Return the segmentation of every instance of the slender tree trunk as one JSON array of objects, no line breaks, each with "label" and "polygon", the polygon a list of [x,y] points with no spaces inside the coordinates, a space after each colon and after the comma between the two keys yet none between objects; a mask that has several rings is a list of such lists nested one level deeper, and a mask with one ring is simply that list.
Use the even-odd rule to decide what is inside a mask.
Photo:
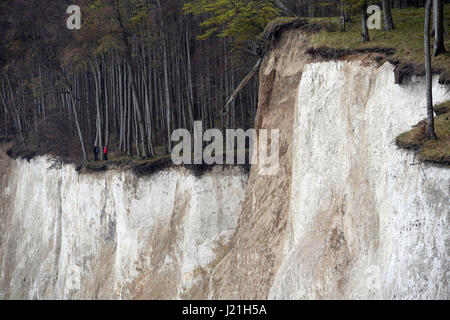
[{"label": "slender tree trunk", "polygon": [[[6,86],[3,81],[3,89],[4,90],[0,91],[0,97],[4,106],[5,114],[5,132],[7,135],[8,131],[8,119],[7,115],[9,114],[8,106],[6,103],[7,98],[6,93]],[[14,135],[14,138],[18,143],[16,135]],[[14,123],[15,122],[13,119],[13,126],[15,126]],[[11,116],[14,118],[14,115]]]},{"label": "slender tree trunk", "polygon": [[434,12],[433,16],[435,36],[434,47],[434,56],[437,56],[446,52],[446,49],[444,43],[444,5],[443,0],[433,0],[433,6]]},{"label": "slender tree trunk", "polygon": [[78,135],[80,140],[81,148],[82,146],[83,159],[84,161],[88,161],[88,159],[85,147],[83,136],[80,126],[78,118],[78,116],[76,108],[76,103],[71,90],[69,88],[70,99],[71,97],[71,103],[74,115],[74,119],[77,129]]},{"label": "slender tree trunk", "polygon": [[142,93],[144,98],[145,114],[145,123],[148,147],[149,156],[154,158],[155,154],[152,138],[153,125],[153,121],[151,111],[152,107],[151,86],[151,81],[148,75],[147,65],[146,50],[144,44],[144,40],[142,35],[141,43],[142,42],[141,46],[142,54],[142,65],[143,63],[142,73],[141,78],[142,76],[143,88]]},{"label": "slender tree trunk", "polygon": [[104,129],[105,145],[109,147],[109,107],[108,86],[108,82],[107,71],[106,60],[104,56],[105,55],[102,55],[103,63],[103,68],[104,76],[103,78],[104,90],[105,114],[104,112],[105,118],[105,125]]},{"label": "slender tree trunk", "polygon": [[125,151],[124,144],[124,135],[123,137],[125,121],[124,117],[125,111],[124,113],[125,97],[125,92],[123,84],[122,65],[121,63],[118,63],[118,72],[119,102],[119,136],[120,134],[119,143],[119,148],[121,151]]},{"label": "slender tree trunk", "polygon": [[142,157],[141,156],[141,154],[139,144],[139,137],[137,121],[136,113],[136,109],[134,107],[133,111],[134,110],[133,118],[134,118],[133,124],[135,139],[136,153],[138,158]]},{"label": "slender tree trunk", "polygon": [[362,15],[361,19],[362,25],[362,40],[363,42],[367,42],[370,41],[368,27],[367,22],[368,18],[367,9],[367,3],[365,3],[362,7]]},{"label": "slender tree trunk", "polygon": [[[96,109],[96,138],[95,145],[97,145],[102,151],[103,145],[102,128],[101,124],[102,124],[101,118],[100,107],[100,87],[101,83],[99,67],[97,61],[96,64],[93,68],[95,86],[95,90],[96,94],[95,93]],[[101,152],[101,158],[103,161],[103,152]]]},{"label": "slender tree trunk", "polygon": [[391,12],[390,1],[391,0],[384,0],[382,1],[383,7],[384,16],[385,26],[385,30],[387,31],[391,31],[395,29],[393,20]]},{"label": "slender tree trunk", "polygon": [[131,93],[131,83],[128,79],[127,99],[127,131],[125,135],[126,139],[126,144],[127,156],[131,156],[132,152],[131,147],[131,129],[132,123],[131,121],[132,117],[131,106],[132,102]]},{"label": "slender tree trunk", "polygon": [[433,100],[432,95],[432,68],[431,64],[430,41],[430,32],[431,0],[427,0],[425,10],[425,15],[424,38],[425,59],[426,81],[426,92],[427,114],[427,139],[433,140],[437,138],[435,133],[434,122]]},{"label": "slender tree trunk", "polygon": [[39,70],[40,88],[41,105],[41,109],[43,113],[44,120],[45,122],[46,114],[46,107],[44,101],[43,79],[41,69],[40,62],[39,64]]},{"label": "slender tree trunk", "polygon": [[37,102],[35,88],[33,88],[33,115],[34,121],[35,137],[35,141],[37,146],[39,147],[40,145],[39,137],[38,122],[38,108],[39,102]]},{"label": "slender tree trunk", "polygon": [[127,68],[129,76],[129,81],[130,81],[133,99],[133,104],[136,109],[136,113],[140,134],[142,141],[142,154],[145,159],[148,155],[148,148],[147,141],[145,133],[145,128],[144,121],[141,108],[141,104],[139,98],[136,84],[133,71],[132,70],[132,53],[130,44],[128,38],[128,34],[125,28],[120,10],[119,4],[117,0],[113,3],[116,14],[116,17],[119,23],[120,29],[125,47],[126,54],[125,55]]},{"label": "slender tree trunk", "polygon": [[159,0],[156,1],[158,5],[161,24],[160,29],[160,35],[162,43],[163,56],[164,78],[164,83],[166,103],[166,116],[167,136],[168,152],[170,153],[172,149],[171,135],[172,131],[172,112],[171,108],[170,97],[168,67],[168,60],[167,53],[166,40],[164,36],[164,20],[162,14],[162,8]]},{"label": "slender tree trunk", "polygon": [[341,32],[345,32],[346,30],[346,24],[345,9],[344,2],[341,0],[341,13],[340,17],[341,23]]},{"label": "slender tree trunk", "polygon": [[187,71],[188,93],[188,108],[189,124],[190,128],[193,128],[194,121],[193,116],[193,110],[194,100],[193,93],[192,72],[191,55],[190,51],[189,38],[188,24],[186,19],[186,30],[185,39],[186,43],[187,61]]},{"label": "slender tree trunk", "polygon": [[13,92],[9,78],[6,72],[4,72],[4,75],[6,79],[9,89],[11,97],[13,113],[15,116],[17,124],[17,128],[21,137],[23,146],[27,149],[27,144],[24,135],[22,123],[20,118],[19,111],[16,105]]},{"label": "slender tree trunk", "polygon": [[2,100],[4,107],[4,121],[5,131],[5,135],[8,135],[8,116],[9,114],[7,106],[5,100],[6,100],[5,95],[5,87],[3,82],[2,90],[0,90],[0,97]]}]

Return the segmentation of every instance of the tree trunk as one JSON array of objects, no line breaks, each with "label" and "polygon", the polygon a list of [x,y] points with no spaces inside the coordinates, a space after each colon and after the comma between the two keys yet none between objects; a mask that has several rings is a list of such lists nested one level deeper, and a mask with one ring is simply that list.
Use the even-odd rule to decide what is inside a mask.
[{"label": "tree trunk", "polygon": [[383,8],[385,24],[385,30],[387,31],[391,31],[395,29],[393,20],[391,12],[390,1],[391,0],[383,0],[382,2],[383,4]]},{"label": "tree trunk", "polygon": [[131,129],[130,129],[132,125],[131,118],[132,118],[131,109],[132,100],[131,95],[131,86],[130,81],[128,81],[127,96],[127,115],[126,113],[127,119],[126,117],[127,123],[127,130],[125,134],[127,156],[130,157],[132,153],[131,146]]},{"label": "tree trunk", "polygon": [[39,148],[40,144],[39,138],[38,121],[38,106],[39,102],[37,102],[37,96],[35,90],[35,88],[33,88],[33,115],[34,121],[35,139],[36,144]]},{"label": "tree trunk", "polygon": [[109,108],[108,89],[108,85],[107,80],[108,82],[107,73],[107,69],[106,60],[103,54],[102,53],[103,67],[104,77],[103,81],[104,89],[104,96],[105,110],[104,114],[105,116],[105,120],[104,133],[105,141],[104,145],[109,146]]},{"label": "tree trunk", "polygon": [[3,82],[2,90],[0,90],[0,97],[2,100],[4,107],[4,121],[5,131],[5,135],[8,135],[8,113],[9,115],[8,109],[6,103],[5,92],[6,90]]},{"label": "tree trunk", "polygon": [[442,0],[433,0],[433,6],[434,12],[433,16],[434,24],[433,22],[435,32],[434,51],[434,56],[437,56],[441,54],[446,52],[444,41],[444,5]]},{"label": "tree trunk", "polygon": [[275,0],[274,2],[277,8],[281,10],[286,16],[295,16],[295,14],[294,14],[288,9],[287,8],[280,0]]},{"label": "tree trunk", "polygon": [[80,140],[81,148],[82,146],[83,159],[84,161],[88,161],[88,158],[86,152],[84,141],[78,118],[78,116],[76,108],[76,103],[71,90],[69,88],[70,99],[71,97],[71,103],[74,115],[74,119],[77,129],[78,135]]},{"label": "tree trunk", "polygon": [[193,114],[194,98],[193,93],[192,72],[191,56],[190,51],[189,41],[188,24],[186,20],[186,34],[185,34],[187,58],[187,71],[188,93],[188,105],[189,127],[193,128],[194,123]]},{"label": "tree trunk", "polygon": [[172,128],[171,123],[172,125],[172,113],[170,99],[170,95],[168,73],[168,62],[166,42],[163,31],[164,27],[164,22],[162,14],[162,8],[159,0],[157,2],[159,9],[159,14],[161,22],[160,31],[160,35],[162,43],[163,56],[164,78],[164,83],[166,103],[166,120],[168,144],[168,152],[170,153],[172,149],[171,134]]},{"label": "tree trunk", "polygon": [[125,28],[120,10],[119,3],[117,2],[113,3],[117,19],[119,23],[120,29],[125,47],[126,54],[125,55],[126,61],[126,65],[128,72],[131,85],[133,100],[134,107],[136,108],[136,113],[138,125],[142,142],[142,154],[145,159],[148,155],[148,148],[147,141],[145,133],[145,128],[144,121],[141,108],[141,105],[137,91],[137,88],[133,74],[132,67],[132,56],[131,47],[128,38],[128,34]]},{"label": "tree trunk", "polygon": [[367,9],[367,4],[364,4],[362,8],[362,15],[361,19],[362,25],[362,40],[363,42],[367,42],[370,41],[368,27],[367,22],[368,18]]},{"label": "tree trunk", "polygon": [[341,1],[341,14],[340,18],[341,22],[341,32],[345,32],[346,30],[346,25],[345,8],[344,3],[345,2]]},{"label": "tree trunk", "polygon": [[435,140],[437,138],[435,133],[434,122],[433,104],[432,93],[432,73],[431,64],[430,41],[430,27],[431,5],[431,0],[427,0],[426,4],[425,13],[424,39],[425,59],[426,81],[426,92],[427,114],[427,138],[431,140]]},{"label": "tree trunk", "polygon": [[[96,114],[96,136],[95,145],[97,145],[101,150],[103,147],[102,127],[100,108],[100,87],[101,83],[100,80],[100,72],[99,67],[97,61],[96,62],[95,66],[93,66],[94,80],[95,84],[95,88]],[[101,151],[101,158],[103,161],[103,154]]]},{"label": "tree trunk", "polygon": [[229,99],[226,104],[221,111],[222,114],[227,114],[229,108],[236,98],[241,90],[245,87],[245,86],[256,74],[260,67],[262,62],[262,58],[259,58],[256,63],[251,72],[243,79]]},{"label": "tree trunk", "polygon": [[46,109],[44,101],[43,85],[43,81],[41,69],[40,62],[39,65],[39,71],[40,87],[41,105],[41,109],[43,113],[44,121],[45,123],[46,113]]},{"label": "tree trunk", "polygon": [[6,79],[9,89],[12,101],[13,116],[16,120],[17,124],[17,128],[19,132],[20,136],[22,140],[22,143],[26,150],[28,149],[24,135],[22,123],[20,117],[19,112],[16,105],[13,92],[9,78],[6,72],[4,72],[4,75]]}]

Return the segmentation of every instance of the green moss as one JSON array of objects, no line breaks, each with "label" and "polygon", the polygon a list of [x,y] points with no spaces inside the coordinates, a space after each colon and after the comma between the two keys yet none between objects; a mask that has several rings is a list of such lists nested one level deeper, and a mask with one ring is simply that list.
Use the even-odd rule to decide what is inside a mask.
[{"label": "green moss", "polygon": [[435,107],[436,112],[439,114],[435,119],[435,130],[439,140],[431,141],[426,139],[426,119],[422,121],[411,130],[400,135],[396,139],[396,145],[402,148],[416,151],[420,160],[423,161],[448,166],[450,166],[450,101],[448,101]]}]

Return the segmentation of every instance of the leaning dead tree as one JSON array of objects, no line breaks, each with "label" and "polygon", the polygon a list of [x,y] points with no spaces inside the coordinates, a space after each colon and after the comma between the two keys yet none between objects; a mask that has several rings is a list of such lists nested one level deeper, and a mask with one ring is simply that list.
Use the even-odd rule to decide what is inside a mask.
[{"label": "leaning dead tree", "polygon": [[296,15],[291,11],[279,0],[274,0],[274,2],[277,8],[281,10],[286,16],[291,16],[296,17]]},{"label": "leaning dead tree", "polygon": [[246,85],[255,75],[257,73],[262,62],[262,57],[259,57],[255,65],[252,70],[241,82],[235,90],[229,99],[224,107],[221,111],[221,115],[225,115],[229,112],[229,108],[237,97],[239,93]]},{"label": "leaning dead tree", "polygon": [[230,107],[235,100],[238,96],[240,92],[258,72],[261,65],[264,57],[274,40],[274,36],[280,29],[284,28],[305,26],[308,25],[308,21],[301,19],[293,19],[292,21],[286,22],[271,26],[268,26],[261,40],[258,41],[256,45],[256,49],[254,54],[258,57],[257,61],[251,71],[240,83],[234,91],[225,105],[221,111],[221,115],[226,115],[230,111]]}]

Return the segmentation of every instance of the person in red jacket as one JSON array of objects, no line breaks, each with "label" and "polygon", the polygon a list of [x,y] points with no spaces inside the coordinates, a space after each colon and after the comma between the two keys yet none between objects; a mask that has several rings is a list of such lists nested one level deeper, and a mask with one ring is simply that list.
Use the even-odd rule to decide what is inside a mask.
[{"label": "person in red jacket", "polygon": [[108,160],[107,155],[108,157],[108,149],[106,145],[105,144],[103,152],[104,156],[104,160]]}]

